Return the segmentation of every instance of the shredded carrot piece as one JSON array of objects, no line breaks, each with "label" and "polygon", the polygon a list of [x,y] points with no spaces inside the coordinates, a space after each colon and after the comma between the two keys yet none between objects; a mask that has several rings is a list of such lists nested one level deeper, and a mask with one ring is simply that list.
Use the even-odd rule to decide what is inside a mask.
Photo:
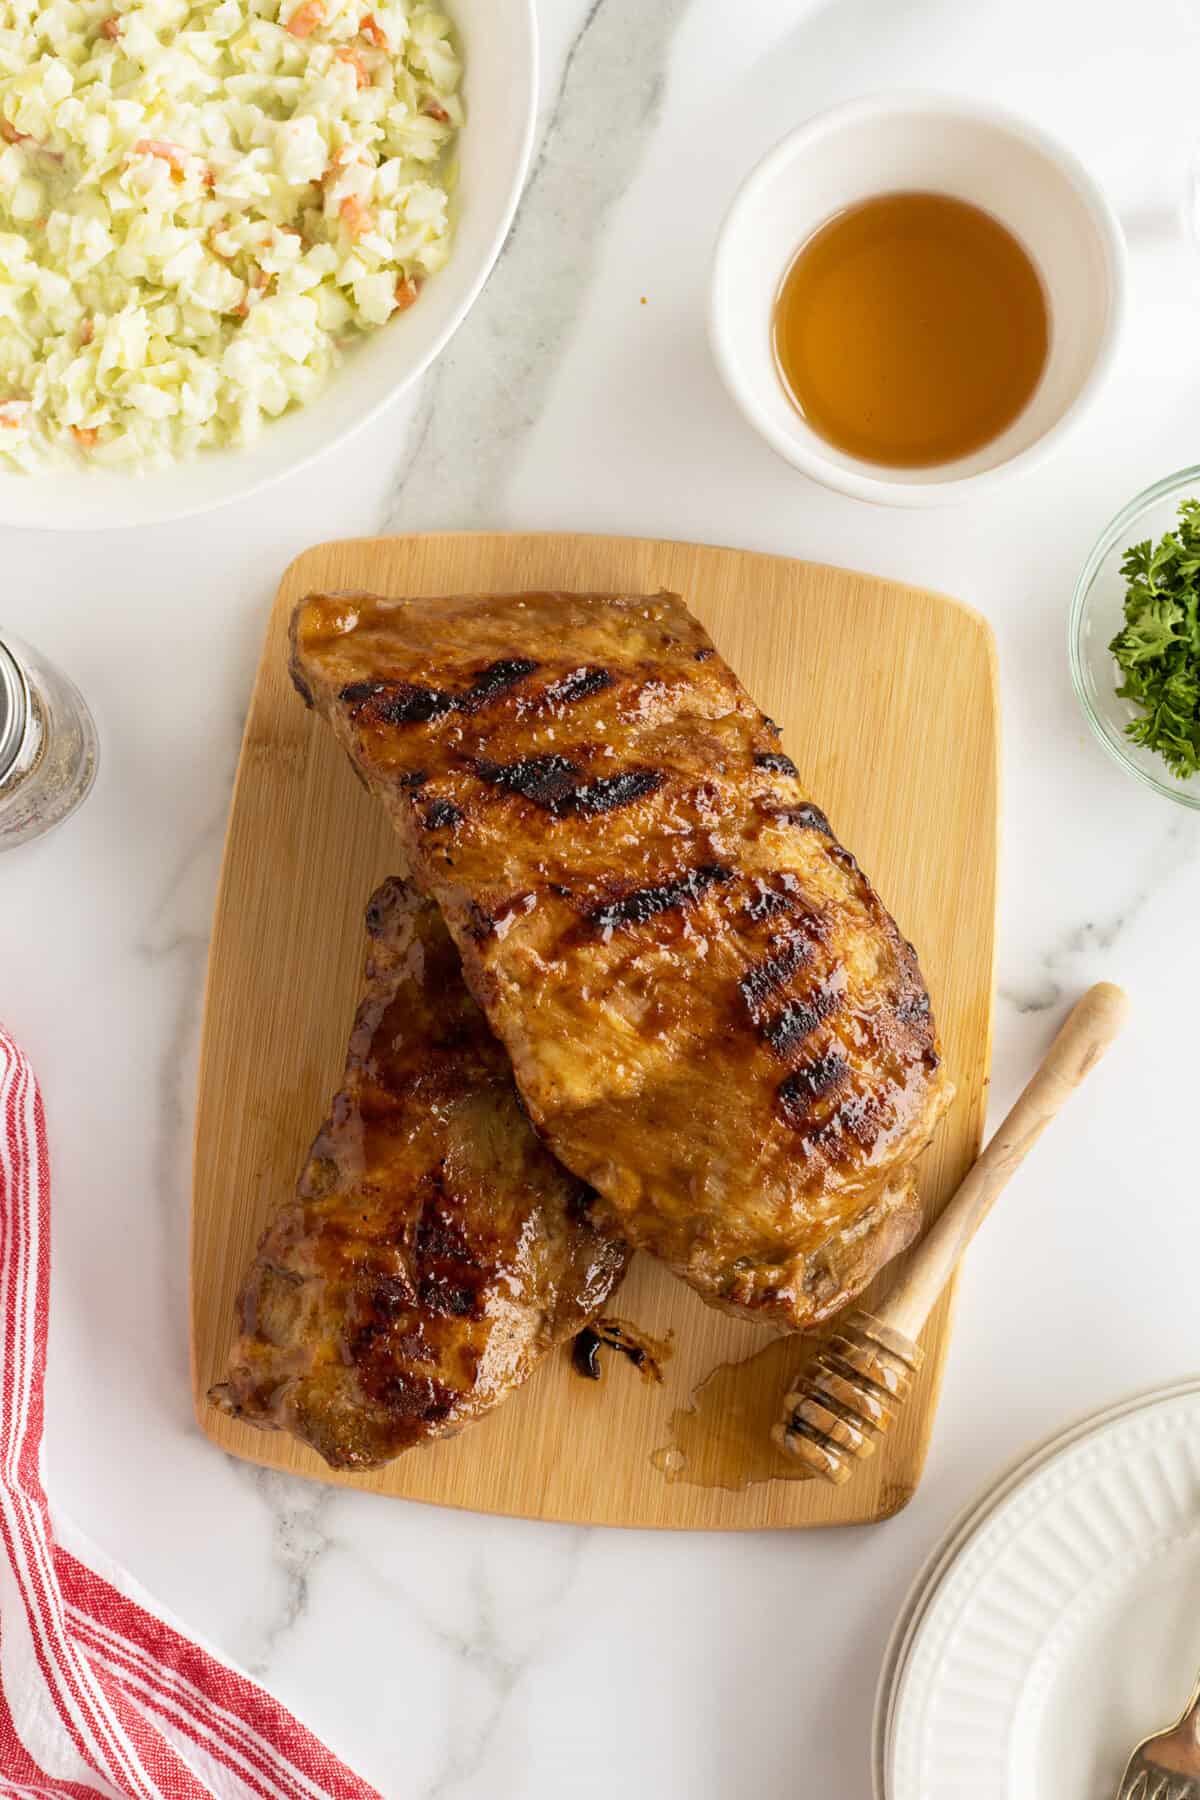
[{"label": "shredded carrot piece", "polygon": [[112,15],[101,22],[99,29],[102,35],[111,40],[115,40],[119,37],[121,29],[121,19],[116,15]]},{"label": "shredded carrot piece", "polygon": [[351,195],[346,197],[340,202],[339,212],[342,220],[350,236],[356,240],[372,228],[374,221],[372,212],[355,196]]},{"label": "shredded carrot piece", "polygon": [[81,346],[86,346],[93,341],[95,334],[94,322],[90,318],[85,320],[80,327],[79,340]]},{"label": "shredded carrot piece", "polygon": [[361,34],[378,49],[387,50],[391,47],[386,35],[372,14],[368,13],[363,18],[360,28]]},{"label": "shredded carrot piece", "polygon": [[94,447],[97,441],[99,433],[97,428],[85,427],[74,425],[70,428],[73,436],[81,449],[88,450]]},{"label": "shredded carrot piece", "polygon": [[252,268],[248,280],[247,291],[233,310],[236,316],[244,318],[248,316],[250,309],[250,300],[252,294],[257,298],[268,290],[274,277],[257,265]]},{"label": "shredded carrot piece", "polygon": [[409,277],[399,279],[394,293],[398,311],[408,310],[416,301],[419,295],[419,285],[414,278]]},{"label": "shredded carrot piece", "polygon": [[426,101],[422,107],[422,111],[425,115],[441,123],[448,123],[450,115],[447,110],[434,100],[430,99]]},{"label": "shredded carrot piece", "polygon": [[149,155],[167,162],[175,176],[182,178],[186,172],[188,153],[182,146],[166,140],[142,139],[136,142],[133,148],[133,155]]},{"label": "shredded carrot piece", "polygon": [[337,59],[348,63],[355,69],[356,77],[356,85],[360,90],[371,84],[371,77],[360,51],[352,46],[338,49],[335,54]]},{"label": "shredded carrot piece", "polygon": [[6,120],[0,120],[0,134],[7,143],[14,144],[30,141],[29,134],[23,134],[19,132]]},{"label": "shredded carrot piece", "polygon": [[293,13],[286,23],[286,29],[292,35],[298,38],[306,38],[324,22],[325,12],[322,0],[304,0],[303,4]]}]

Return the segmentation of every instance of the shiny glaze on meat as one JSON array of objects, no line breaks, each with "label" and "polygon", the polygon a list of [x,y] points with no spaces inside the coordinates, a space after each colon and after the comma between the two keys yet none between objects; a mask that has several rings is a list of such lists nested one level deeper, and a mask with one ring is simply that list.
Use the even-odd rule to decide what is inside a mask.
[{"label": "shiny glaze on meat", "polygon": [[760,712],[678,597],[534,594],[402,601],[353,594],[309,596],[294,613],[292,671],[298,690],[328,718],[361,775],[389,808],[418,881],[438,902],[463,955],[465,976],[507,1049],[528,1111],[562,1162],[599,1191],[598,1222],[664,1259],[712,1303],[799,1329],[833,1314],[917,1233],[920,1220],[911,1167],[950,1097],[917,958],[803,786],[772,722]]},{"label": "shiny glaze on meat", "polygon": [[344,1083],[316,1140],[297,1190],[267,1228],[239,1300],[239,1329],[226,1382],[212,1397],[249,1423],[289,1430],[336,1467],[370,1467],[482,1415],[522,1382],[549,1348],[572,1337],[604,1304],[622,1275],[627,1253],[587,1223],[588,1190],[543,1149],[519,1105],[508,1061],[463,982],[460,961],[437,909],[396,878],[377,890],[367,914],[371,943],[365,992],[350,1041]]}]

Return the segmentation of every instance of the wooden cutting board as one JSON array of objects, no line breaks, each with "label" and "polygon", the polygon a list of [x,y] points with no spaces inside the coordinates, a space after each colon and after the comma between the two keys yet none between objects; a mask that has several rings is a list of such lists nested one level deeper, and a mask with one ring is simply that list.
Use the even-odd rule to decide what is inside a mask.
[{"label": "wooden cutting board", "polygon": [[610,1355],[600,1383],[583,1380],[559,1351],[499,1411],[453,1440],[411,1452],[374,1474],[337,1476],[306,1448],[228,1419],[205,1399],[229,1352],[235,1294],[270,1210],[292,1187],[341,1075],[364,949],[363,909],[374,886],[398,865],[391,831],[327,730],[293,693],[286,667],[287,620],[295,600],[311,589],[368,589],[402,596],[546,588],[682,592],[758,702],[783,726],[783,742],[841,839],[856,853],[921,956],[958,1098],[923,1165],[922,1190],[931,1210],[944,1203],[979,1147],[990,1059],[997,824],[997,707],[994,641],[983,618],[950,599],[860,575],[748,552],[665,542],[574,535],[452,534],[332,543],[307,552],[286,572],[269,625],[237,777],[212,941],[198,1103],[192,1241],[194,1399],[202,1427],[222,1449],[272,1467],[407,1498],[482,1510],[583,1523],[716,1529],[803,1526],[882,1519],[906,1504],[921,1475],[946,1353],[950,1306],[945,1299],[925,1332],[926,1364],[916,1392],[879,1456],[842,1489],[791,1479],[766,1437],[805,1345],[714,1312],[652,1260],[639,1256],[611,1311],[674,1345],[660,1386],[644,1381],[626,1360]]}]

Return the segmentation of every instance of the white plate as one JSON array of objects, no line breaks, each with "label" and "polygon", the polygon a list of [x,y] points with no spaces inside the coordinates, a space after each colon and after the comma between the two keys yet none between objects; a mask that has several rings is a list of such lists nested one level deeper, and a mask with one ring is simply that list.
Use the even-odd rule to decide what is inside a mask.
[{"label": "white plate", "polygon": [[917,1574],[903,1602],[887,1644],[877,1690],[872,1727],[872,1771],[874,1800],[892,1800],[885,1770],[889,1767],[897,1691],[908,1652],[940,1579],[968,1538],[1019,1483],[1068,1445],[1104,1423],[1166,1398],[1200,1393],[1200,1378],[1195,1377],[1127,1398],[1053,1435],[1016,1459],[958,1514]]},{"label": "white plate", "polygon": [[460,32],[465,57],[464,92],[468,118],[459,140],[458,219],[454,249],[446,267],[424,287],[419,304],[367,338],[310,404],[265,427],[256,444],[243,449],[208,451],[168,468],[135,475],[102,470],[56,471],[38,476],[0,474],[0,524],[62,530],[144,525],[198,513],[268,485],[346,440],[422,373],[446,344],[481,290],[507,235],[521,191],[531,149],[537,104],[537,35],[534,0],[449,0],[447,7]]},{"label": "white plate", "polygon": [[889,1800],[1093,1800],[1113,1792],[1133,1743],[1183,1706],[1200,1663],[1200,1384],[1192,1383],[1115,1409],[1041,1450],[964,1518],[925,1567],[894,1636],[884,1677],[894,1696],[889,1718],[883,1689],[877,1716],[877,1780]]}]

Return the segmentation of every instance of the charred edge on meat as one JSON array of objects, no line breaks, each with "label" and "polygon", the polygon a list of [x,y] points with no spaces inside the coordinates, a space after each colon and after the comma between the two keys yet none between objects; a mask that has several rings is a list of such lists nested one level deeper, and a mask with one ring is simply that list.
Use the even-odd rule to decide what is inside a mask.
[{"label": "charred edge on meat", "polygon": [[467,928],[472,938],[477,944],[481,944],[494,934],[496,921],[494,916],[476,901],[470,901],[467,914]]},{"label": "charred edge on meat", "polygon": [[930,1001],[928,993],[922,988],[907,988],[896,1004],[896,1016],[903,1024],[915,1026],[927,1025],[930,1017]]},{"label": "charred edge on meat", "polygon": [[[812,830],[832,838],[832,832],[828,820],[822,811],[814,805],[807,802],[795,807],[773,809],[770,815],[777,823],[795,826],[802,829]],[[831,847],[831,855],[842,848],[836,844]]]},{"label": "charred edge on meat", "polygon": [[760,753],[754,755],[753,762],[755,768],[798,778],[798,770],[791,758],[782,753]]},{"label": "charred edge on meat", "polygon": [[[573,1186],[566,1202],[567,1217],[574,1223],[591,1224],[591,1209],[597,1197],[596,1190],[587,1183],[580,1181]],[[518,1098],[520,1103],[519,1089]]]},{"label": "charred edge on meat", "polygon": [[672,882],[636,890],[593,909],[586,915],[588,923],[597,930],[608,931],[646,923],[656,916],[675,909],[684,909],[697,903],[712,886],[734,879],[733,871],[724,865],[712,864],[695,868]]}]

